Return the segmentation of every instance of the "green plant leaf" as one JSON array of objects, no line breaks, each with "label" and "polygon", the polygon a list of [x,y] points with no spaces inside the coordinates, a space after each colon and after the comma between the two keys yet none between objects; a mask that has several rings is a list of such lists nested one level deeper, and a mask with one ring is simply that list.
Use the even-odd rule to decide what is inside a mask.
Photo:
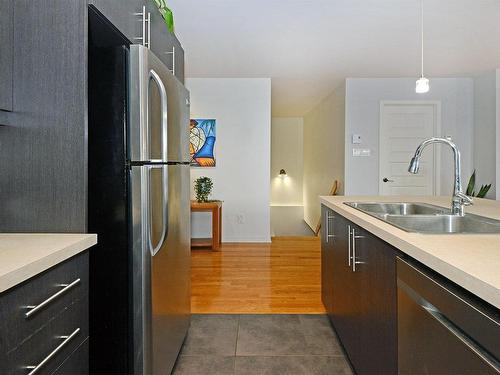
[{"label": "green plant leaf", "polygon": [[470,196],[474,196],[474,190],[475,184],[476,172],[474,169],[473,173],[470,178],[468,184],[466,191],[466,195]]},{"label": "green plant leaf", "polygon": [[174,33],[174,24],[173,13],[167,6],[165,0],[151,0],[154,2],[163,18],[166,25],[169,31],[169,32]]},{"label": "green plant leaf", "polygon": [[478,198],[484,198],[490,189],[492,185],[493,184],[490,184],[486,185],[482,185],[477,195]]}]

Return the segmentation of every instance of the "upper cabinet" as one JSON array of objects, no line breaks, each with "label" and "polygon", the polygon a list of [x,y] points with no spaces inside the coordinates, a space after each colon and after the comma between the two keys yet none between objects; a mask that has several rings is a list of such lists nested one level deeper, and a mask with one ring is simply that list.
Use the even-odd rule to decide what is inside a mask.
[{"label": "upper cabinet", "polygon": [[161,15],[153,1],[125,0],[90,0],[89,3],[93,5],[117,28],[134,44],[144,44],[150,48],[153,52],[172,72],[183,84],[184,82],[184,51],[179,41],[173,33],[170,33]]},{"label": "upper cabinet", "polygon": [[149,44],[150,48],[153,52],[172,72],[183,84],[184,82],[184,51],[179,41],[174,34],[169,31],[162,16],[157,9],[155,4],[152,1],[147,4],[147,11],[150,15],[150,35]]},{"label": "upper cabinet", "polygon": [[0,110],[12,111],[13,103],[13,8],[11,0],[0,0]]},{"label": "upper cabinet", "polygon": [[89,4],[93,5],[117,28],[129,39],[131,43],[142,43],[142,40],[136,38],[142,38],[143,29],[142,26],[142,18],[140,14],[143,10],[143,6],[145,5],[145,1],[141,0],[89,0]]}]

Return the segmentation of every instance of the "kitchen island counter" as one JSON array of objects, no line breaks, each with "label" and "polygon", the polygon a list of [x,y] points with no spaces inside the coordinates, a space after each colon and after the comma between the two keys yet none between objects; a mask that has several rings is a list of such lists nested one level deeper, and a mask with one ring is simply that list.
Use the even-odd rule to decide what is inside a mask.
[{"label": "kitchen island counter", "polygon": [[[407,232],[376,218],[344,204],[344,202],[415,202],[426,203],[450,208],[450,197],[411,197],[401,196],[397,197],[379,196],[323,196],[319,198],[321,203],[413,258],[494,306],[500,309],[500,235],[490,234],[424,234]],[[484,216],[500,220],[500,202],[483,199],[474,199],[474,205],[466,208],[466,212]]]}]

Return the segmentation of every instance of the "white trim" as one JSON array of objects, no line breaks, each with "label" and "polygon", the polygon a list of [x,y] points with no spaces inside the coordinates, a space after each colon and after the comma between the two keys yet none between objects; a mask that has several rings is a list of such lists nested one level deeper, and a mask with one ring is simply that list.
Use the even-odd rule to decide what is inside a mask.
[{"label": "white trim", "polygon": [[[417,100],[410,101],[406,100],[380,100],[379,127],[379,158],[378,162],[379,166],[379,195],[382,190],[382,182],[381,178],[382,174],[382,169],[381,156],[382,134],[381,130],[383,119],[384,108],[387,106],[395,106],[399,105],[404,106],[409,106],[413,105],[417,106],[426,105],[434,106],[434,137],[441,137],[441,101]],[[434,158],[434,188],[433,186],[434,195],[440,195],[441,189],[440,177],[441,167],[441,157],[440,146],[439,145],[433,148]]]}]

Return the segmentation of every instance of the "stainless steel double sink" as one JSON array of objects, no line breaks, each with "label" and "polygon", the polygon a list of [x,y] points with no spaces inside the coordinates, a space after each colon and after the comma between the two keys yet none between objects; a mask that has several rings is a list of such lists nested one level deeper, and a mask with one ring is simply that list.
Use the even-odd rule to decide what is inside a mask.
[{"label": "stainless steel double sink", "polygon": [[396,203],[368,202],[344,202],[347,205],[395,226],[408,232],[432,234],[500,234],[500,220],[497,220],[473,214],[467,214],[464,216],[452,215],[450,209],[424,203],[420,203],[400,202]]}]

